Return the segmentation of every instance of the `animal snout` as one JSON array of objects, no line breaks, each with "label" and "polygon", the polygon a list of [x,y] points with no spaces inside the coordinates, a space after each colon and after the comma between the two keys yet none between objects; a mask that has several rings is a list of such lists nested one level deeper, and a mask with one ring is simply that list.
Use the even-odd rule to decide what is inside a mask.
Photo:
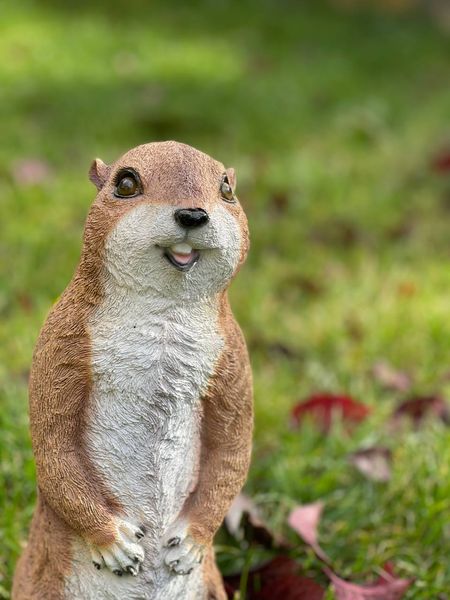
[{"label": "animal snout", "polygon": [[205,224],[210,220],[208,214],[205,210],[198,208],[194,208],[190,209],[179,209],[175,211],[174,216],[175,219],[178,224],[185,228],[193,228],[201,226]]}]

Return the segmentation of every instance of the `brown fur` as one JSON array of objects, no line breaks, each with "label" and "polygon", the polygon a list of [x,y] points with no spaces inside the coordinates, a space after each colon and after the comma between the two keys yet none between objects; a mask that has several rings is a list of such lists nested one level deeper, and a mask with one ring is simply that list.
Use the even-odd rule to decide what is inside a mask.
[{"label": "brown fur", "polygon": [[232,314],[225,293],[222,299],[221,327],[225,335],[226,344],[203,400],[203,419],[200,468],[198,484],[185,509],[190,522],[190,532],[197,541],[206,544],[210,544],[230,505],[245,481],[250,460],[253,416],[251,370],[244,338]]},{"label": "brown fur", "polygon": [[18,598],[22,600],[40,599],[51,600],[61,600],[64,583],[64,579],[70,568],[70,546],[68,542],[71,534],[70,529],[54,512],[43,499],[39,497],[37,507],[31,525],[28,545],[17,565],[15,574],[12,598]]},{"label": "brown fur", "polygon": [[[100,191],[88,215],[81,259],[73,280],[49,316],[40,334],[34,354],[30,384],[30,422],[40,496],[31,527],[28,546],[17,566],[12,595],[13,600],[60,600],[63,596],[64,578],[69,574],[71,537],[73,531],[99,546],[107,546],[115,540],[114,517],[121,514],[120,499],[114,498],[97,473],[85,448],[84,437],[91,384],[90,358],[91,346],[87,323],[91,312],[103,299],[103,260],[105,239],[117,222],[126,212],[142,202],[163,203],[185,207],[207,208],[219,200],[219,185],[224,166],[189,146],[172,142],[142,145],[127,153],[110,168],[97,159],[91,167],[90,177]],[[203,568],[211,599],[223,600],[225,595],[211,547],[213,538],[231,502],[245,480],[250,458],[252,419],[251,373],[244,340],[232,315],[225,292],[221,301],[221,326],[226,342],[226,347],[218,363],[203,402],[201,465],[197,487],[186,504],[184,512],[189,520],[191,535],[207,547]],[[125,202],[112,196],[113,185],[112,174],[122,167],[135,167],[145,184],[146,194]],[[240,222],[243,234],[241,264],[247,255],[248,239],[245,215],[239,205],[229,204],[228,208]],[[234,171],[228,170],[229,180],[234,185]]]},{"label": "brown fur", "polygon": [[204,570],[208,593],[208,600],[227,600],[221,577],[216,565],[212,549],[213,538],[221,524],[233,500],[244,484],[247,474],[250,461],[253,418],[253,397],[251,369],[246,346],[242,333],[232,314],[226,293],[222,299],[221,327],[226,336],[226,345],[218,364],[203,401],[203,412],[201,458],[197,487],[186,504],[185,511],[190,524],[190,532],[196,541],[208,547]]}]

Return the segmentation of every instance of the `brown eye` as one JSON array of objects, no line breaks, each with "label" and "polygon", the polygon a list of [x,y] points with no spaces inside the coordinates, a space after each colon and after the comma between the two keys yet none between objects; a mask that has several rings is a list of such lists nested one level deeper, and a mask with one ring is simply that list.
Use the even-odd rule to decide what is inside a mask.
[{"label": "brown eye", "polygon": [[118,197],[132,197],[138,195],[141,191],[140,187],[140,183],[137,174],[130,170],[128,170],[119,173],[116,180],[116,184],[114,192],[114,195]]},{"label": "brown eye", "polygon": [[222,180],[222,182],[220,188],[220,192],[223,200],[227,201],[228,202],[236,202],[233,191],[230,184],[229,183],[228,177],[225,175]]}]

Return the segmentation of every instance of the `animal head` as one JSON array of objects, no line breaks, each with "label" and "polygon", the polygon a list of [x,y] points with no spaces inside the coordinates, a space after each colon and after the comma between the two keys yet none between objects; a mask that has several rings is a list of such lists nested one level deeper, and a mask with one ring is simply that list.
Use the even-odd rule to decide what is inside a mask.
[{"label": "animal head", "polygon": [[247,220],[235,193],[236,178],[233,169],[228,169],[207,155],[185,144],[169,141],[141,145],[129,151],[109,167],[97,158],[91,165],[90,178],[99,191],[87,218],[82,263],[99,276],[99,264],[111,284],[143,293],[147,291],[170,297],[187,299],[215,294],[226,288],[246,257],[249,245]]}]

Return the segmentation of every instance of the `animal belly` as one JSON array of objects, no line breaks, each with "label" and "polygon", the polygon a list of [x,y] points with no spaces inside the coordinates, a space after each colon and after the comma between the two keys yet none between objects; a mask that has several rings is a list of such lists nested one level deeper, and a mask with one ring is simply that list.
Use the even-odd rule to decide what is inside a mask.
[{"label": "animal belly", "polygon": [[146,528],[163,530],[178,514],[186,497],[195,484],[199,455],[200,402],[183,400],[161,393],[153,393],[151,397],[115,398],[106,394],[102,400],[96,399],[93,407],[94,417],[91,421],[88,434],[89,453],[108,488],[122,505],[127,517]]},{"label": "animal belly", "polygon": [[100,307],[94,312],[90,322],[92,386],[85,431],[85,441],[90,459],[107,487],[124,509],[123,518],[146,530],[141,542],[145,552],[144,562],[136,578],[128,574],[118,577],[105,568],[97,571],[92,564],[90,554],[82,540],[76,539],[73,545],[72,573],[66,583],[66,600],[203,600],[206,595],[202,565],[183,576],[171,573],[163,562],[162,541],[166,530],[178,516],[198,477],[200,442],[201,400],[224,344],[216,326],[218,312],[212,303],[175,303],[114,288]]},{"label": "animal belly", "polygon": [[145,535],[142,541],[145,552],[145,559],[138,577],[126,576],[120,578],[105,569],[98,571],[93,568],[89,551],[82,540],[76,540],[73,549],[72,573],[66,588],[66,599],[79,598],[101,600],[193,599],[203,598],[200,568],[187,578],[170,573],[162,561],[162,539],[167,528],[178,516],[186,499],[195,485],[198,471],[200,430],[200,400],[176,398],[172,395],[154,391],[150,397],[136,391],[132,394],[94,394],[91,402],[92,410],[87,441],[90,455],[107,486],[124,508],[123,518],[143,528]]}]

